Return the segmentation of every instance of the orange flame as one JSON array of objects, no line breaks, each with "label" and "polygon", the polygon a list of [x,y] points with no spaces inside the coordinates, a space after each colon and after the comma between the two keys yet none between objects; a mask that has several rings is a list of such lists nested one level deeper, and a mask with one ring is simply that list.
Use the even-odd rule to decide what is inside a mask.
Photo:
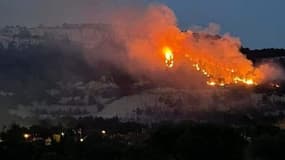
[{"label": "orange flame", "polygon": [[[190,56],[189,54],[185,54],[184,57],[189,59],[193,66],[195,70],[202,73],[207,79],[206,84],[210,86],[218,86],[223,87],[227,85],[237,84],[252,85],[257,85],[257,82],[253,79],[258,77],[254,77],[256,73],[253,71],[247,72],[246,75],[241,74],[237,69],[225,69],[223,65],[221,68],[219,68],[212,66],[211,62],[206,61],[203,57],[199,57],[199,60],[196,60],[196,64],[194,61]],[[163,51],[165,62],[166,67],[171,68],[174,66],[174,55],[172,51],[169,47],[165,46],[167,47],[163,47],[162,51]],[[254,70],[253,66],[252,69]]]},{"label": "orange flame", "polygon": [[[255,73],[248,73],[247,76],[243,76],[243,75],[237,72],[233,69],[214,68],[209,62],[209,64],[205,63],[203,65],[199,65],[199,63],[195,63],[192,65],[194,68],[195,69],[203,74],[208,79],[209,79],[206,83],[211,86],[215,86],[217,85],[222,87],[226,85],[237,84],[253,85],[257,85],[257,82],[252,78],[250,77],[254,77]],[[256,77],[255,77],[256,79],[258,78]]]},{"label": "orange flame", "polygon": [[163,50],[164,55],[165,59],[165,64],[168,68],[172,68],[174,65],[174,56],[172,50],[168,47],[164,47]]}]

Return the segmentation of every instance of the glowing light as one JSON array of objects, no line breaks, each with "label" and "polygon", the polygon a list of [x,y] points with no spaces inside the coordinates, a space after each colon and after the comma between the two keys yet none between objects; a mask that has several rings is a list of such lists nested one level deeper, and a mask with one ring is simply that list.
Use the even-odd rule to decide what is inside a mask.
[{"label": "glowing light", "polygon": [[207,81],[207,84],[211,86],[215,86],[216,84],[216,83],[212,81],[208,82],[210,81]]},{"label": "glowing light", "polygon": [[276,88],[280,88],[280,85],[276,83],[272,83],[271,86]]},{"label": "glowing light", "polygon": [[61,132],[61,136],[64,136],[66,134],[63,132]]},{"label": "glowing light", "polygon": [[226,85],[223,83],[218,84],[222,87]]},{"label": "glowing light", "polygon": [[84,142],[84,139],[82,138],[80,138],[80,142]]},{"label": "glowing light", "polygon": [[172,68],[174,65],[174,56],[172,50],[168,47],[164,47],[163,50],[164,55],[165,59],[165,63],[168,68]]},{"label": "glowing light", "polygon": [[[217,86],[224,87],[224,86],[236,84],[237,85],[246,85],[250,86],[253,85],[257,85],[260,80],[260,76],[261,72],[257,69],[254,68],[250,66],[247,66],[243,68],[239,66],[235,66],[238,68],[231,66],[230,67],[231,63],[217,63],[210,61],[213,59],[209,59],[202,57],[204,56],[196,56],[193,54],[196,58],[192,58],[190,52],[185,54],[185,56],[190,62],[195,70],[199,72],[204,76],[206,77],[206,84],[212,86]],[[226,66],[229,65],[229,67]]]},{"label": "glowing light", "polygon": [[252,79],[248,79],[236,77],[234,79],[235,83],[239,83],[238,82],[248,85],[252,85],[256,84]]},{"label": "glowing light", "polygon": [[104,130],[101,131],[102,134],[106,134],[106,131]]},{"label": "glowing light", "polygon": [[30,136],[30,134],[26,133],[22,136],[26,139],[28,139]]},{"label": "glowing light", "polygon": [[252,79],[248,79],[250,80],[246,80],[246,84],[251,85],[255,84],[254,83]]}]

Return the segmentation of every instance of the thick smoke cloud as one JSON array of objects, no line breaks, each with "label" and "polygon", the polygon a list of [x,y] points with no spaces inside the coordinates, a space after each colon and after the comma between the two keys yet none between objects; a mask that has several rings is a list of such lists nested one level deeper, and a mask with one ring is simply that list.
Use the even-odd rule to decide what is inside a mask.
[{"label": "thick smoke cloud", "polygon": [[[189,85],[197,86],[198,84],[205,85],[207,81],[222,84],[231,84],[235,82],[250,83],[261,83],[267,80],[277,78],[282,73],[271,65],[266,64],[259,67],[255,67],[252,62],[245,57],[239,50],[241,46],[239,38],[233,37],[229,34],[219,35],[219,26],[211,22],[207,28],[195,26],[186,31],[182,32],[177,24],[177,20],[173,11],[165,5],[159,4],[152,4],[147,6],[129,5],[114,10],[106,17],[106,21],[112,25],[112,37],[105,41],[97,48],[93,50],[87,58],[90,63],[93,63],[93,59],[97,60],[102,58],[106,61],[116,65],[135,77],[145,77],[160,82],[171,81],[176,85],[184,87]],[[162,51],[165,46],[170,47],[174,54],[175,68],[167,69],[164,64],[164,54]],[[193,69],[192,65],[197,65],[195,68],[201,72],[199,73]],[[267,72],[273,70],[276,72]]]}]

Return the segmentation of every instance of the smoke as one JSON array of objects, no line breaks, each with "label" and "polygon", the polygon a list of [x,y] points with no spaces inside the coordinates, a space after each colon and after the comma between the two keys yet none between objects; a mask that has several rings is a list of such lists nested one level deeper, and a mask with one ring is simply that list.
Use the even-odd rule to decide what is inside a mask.
[{"label": "smoke", "polygon": [[[149,79],[163,83],[168,81],[180,87],[201,85],[210,84],[223,86],[229,84],[243,83],[247,85],[258,84],[268,80],[276,78],[282,74],[277,68],[267,64],[262,65],[259,67],[254,67],[252,62],[245,57],[240,51],[241,43],[239,38],[234,37],[227,33],[223,35],[219,35],[220,26],[211,22],[208,27],[203,27],[195,26],[186,31],[182,32],[177,24],[177,20],[173,11],[163,4],[151,4],[149,5],[127,5],[111,11],[106,21],[112,25],[111,29],[112,37],[104,41],[87,56],[88,61],[92,64],[94,59],[98,60],[102,59],[115,65],[129,74],[135,77],[148,77]],[[174,68],[168,69],[165,65],[163,47],[169,47],[172,51],[174,55]]]},{"label": "smoke", "polygon": [[[139,80],[146,77],[150,81],[162,86],[167,85],[176,88],[188,90],[181,96],[177,95],[178,91],[174,91],[169,97],[175,97],[172,104],[181,103],[184,107],[184,109],[177,107],[182,112],[192,110],[220,108],[227,110],[234,108],[238,109],[249,107],[255,107],[259,105],[261,100],[260,96],[253,93],[252,88],[246,89],[243,87],[237,89],[225,88],[225,85],[230,85],[245,86],[258,84],[281,77],[284,74],[274,64],[263,64],[257,67],[240,52],[241,44],[239,38],[232,36],[228,33],[221,35],[219,31],[220,26],[211,22],[208,27],[201,27],[195,26],[186,31],[181,31],[177,24],[177,20],[173,11],[165,5],[159,4],[152,4],[148,6],[131,6],[114,10],[109,13],[108,21],[111,25],[109,32],[111,36],[104,39],[97,46],[89,51],[86,56],[89,63],[94,64],[101,62],[110,63],[119,68],[133,77]],[[174,68],[168,68],[165,64],[165,56],[163,52],[163,47],[169,47],[172,51],[174,55]],[[111,115],[126,111],[126,108],[120,111],[120,105],[113,105],[114,107],[102,112]],[[147,105],[142,108],[153,108],[155,111],[155,106],[161,109],[160,102],[148,105],[149,99],[139,103]],[[136,110],[129,98],[124,106],[129,106],[130,110]],[[214,87],[206,84],[217,85]],[[198,100],[202,102],[197,104]],[[162,94],[160,90],[158,94]]]},{"label": "smoke", "polygon": [[[226,84],[245,83],[251,84],[269,81],[283,77],[283,72],[274,64],[266,63],[257,67],[240,52],[241,43],[239,39],[228,34],[220,35],[220,26],[211,22],[208,27],[193,26],[186,31],[181,31],[177,24],[177,20],[173,11],[165,5],[157,4],[143,5],[127,1],[125,5],[108,7],[110,1],[96,1],[96,5],[100,4],[94,12],[95,22],[101,21],[110,24],[96,31],[97,36],[88,40],[96,40],[96,45],[84,53],[87,62],[91,65],[98,65],[110,64],[116,68],[138,80],[143,78],[162,86],[166,85],[187,90],[187,93],[182,92],[179,96],[176,90],[172,92],[169,96],[164,96],[160,90],[154,94],[155,99],[153,104],[146,104],[145,108],[152,106],[160,108],[166,104],[174,110],[180,105],[186,108],[185,111],[197,109],[222,108],[237,108],[245,106],[257,106],[260,99],[253,96],[251,90],[237,90],[228,90],[222,87]],[[117,114],[117,111],[125,112],[125,109],[117,108],[121,106],[126,106],[130,108],[130,112],[136,109],[133,105],[136,101],[130,103],[132,97],[128,97],[120,101],[112,105],[116,110],[112,108],[106,111],[110,114]],[[163,47],[169,47],[172,51],[174,55],[174,68],[168,68],[165,64],[165,56],[163,52]],[[20,106],[14,110],[10,110],[10,114],[26,117],[33,116],[33,113],[26,111],[24,107]],[[143,104],[147,102],[151,103],[149,94],[145,93],[147,98],[143,99],[139,104]],[[212,84],[219,85],[219,87],[208,86],[207,83]],[[162,97],[156,97],[156,95],[161,93]],[[83,13],[82,19],[86,18]]]},{"label": "smoke", "polygon": [[209,23],[209,26],[208,27],[204,27],[195,25],[191,27],[190,28],[191,31],[199,33],[205,33],[211,35],[218,35],[220,31],[220,26],[218,24],[214,23]]},{"label": "smoke", "polygon": [[276,80],[284,80],[284,72],[282,68],[277,64],[272,62],[266,62],[268,63],[264,63],[259,66],[259,69],[263,72],[263,76],[264,82]]}]

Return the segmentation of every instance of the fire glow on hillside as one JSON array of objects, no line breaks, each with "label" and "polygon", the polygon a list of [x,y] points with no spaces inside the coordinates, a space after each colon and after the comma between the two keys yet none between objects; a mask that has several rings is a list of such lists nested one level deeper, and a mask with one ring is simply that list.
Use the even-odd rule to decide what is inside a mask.
[{"label": "fire glow on hillside", "polygon": [[[206,83],[211,86],[222,86],[234,84],[256,85],[257,85],[258,79],[258,72],[255,71],[256,69],[252,67],[248,68],[248,72],[245,73],[247,74],[242,74],[242,71],[236,69],[231,67],[230,65],[228,66],[221,64],[220,63],[221,68],[216,68],[217,64],[212,64],[214,63],[209,62],[201,57],[198,59],[193,60],[189,55],[190,54],[186,54],[185,56],[196,70],[200,72],[205,76],[206,76],[208,80]],[[163,53],[165,57],[165,63],[166,67],[171,68],[175,67],[174,66],[174,55],[172,51],[169,47],[164,47],[163,49]]]},{"label": "fire glow on hillside", "polygon": [[[175,16],[171,9],[164,5],[151,5],[141,10],[128,10],[120,14],[116,14],[112,22],[116,26],[114,30],[125,43],[127,49],[129,63],[125,63],[130,71],[135,74],[145,74],[148,76],[159,76],[159,72],[166,68],[173,70],[175,72],[177,68],[182,68],[188,72],[187,76],[195,75],[190,73],[193,69],[199,72],[204,76],[203,80],[207,85],[214,86],[241,85],[254,86],[262,83],[271,78],[276,78],[277,70],[268,65],[254,66],[252,62],[245,57],[240,51],[241,43],[239,39],[228,34],[219,35],[219,26],[215,24],[210,24],[207,28],[190,29],[183,31],[178,27]],[[184,75],[175,74],[175,79],[179,79],[181,83],[188,83]],[[200,77],[191,77],[192,82],[201,82]]]},{"label": "fire glow on hillside", "polygon": [[163,51],[165,58],[165,63],[168,68],[172,68],[174,65],[174,56],[172,51],[169,47],[165,47],[164,46]]},{"label": "fire glow on hillside", "polygon": [[[253,67],[245,68],[243,70],[239,70],[239,68],[233,68],[233,66],[225,64],[215,64],[212,62],[208,62],[207,59],[202,58],[204,57],[197,57],[197,59],[192,59],[190,55],[188,54],[184,55],[184,57],[189,60],[189,62],[193,65],[194,69],[206,76],[207,80],[206,84],[212,86],[222,86],[235,84],[256,85],[258,84],[258,79],[260,72],[256,71],[257,69]],[[166,67],[171,68],[175,67],[174,66],[174,55],[172,50],[168,47],[164,47],[163,49],[163,53],[165,57],[165,63]]]}]

